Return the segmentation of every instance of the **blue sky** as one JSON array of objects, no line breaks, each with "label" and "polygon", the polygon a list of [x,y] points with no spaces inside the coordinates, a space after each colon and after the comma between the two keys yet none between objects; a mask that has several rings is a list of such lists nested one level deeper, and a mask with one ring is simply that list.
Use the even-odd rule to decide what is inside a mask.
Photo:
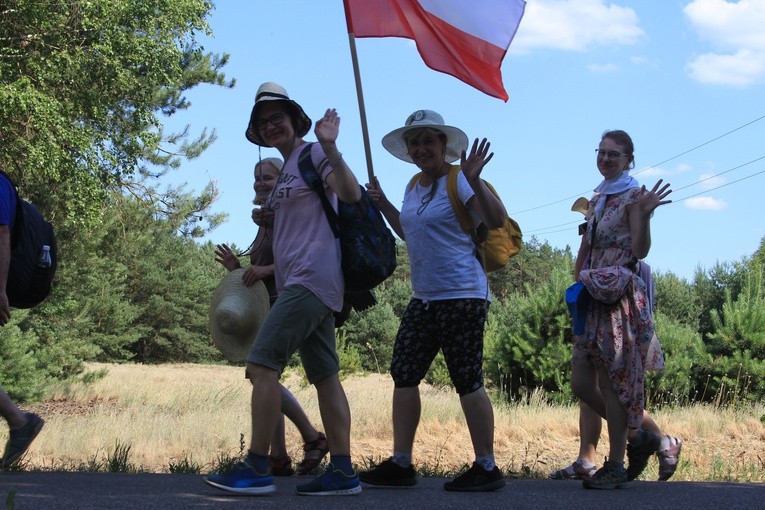
[{"label": "blue sky", "polygon": [[[379,141],[417,109],[433,109],[472,138],[488,137],[495,155],[482,175],[496,187],[512,217],[519,222],[527,239],[533,236],[556,247],[579,247],[576,226],[583,216],[569,209],[578,196],[588,196],[601,179],[595,164],[595,150],[605,129],[623,129],[630,133],[636,145],[634,178],[650,187],[659,177],[672,183],[674,203],[658,209],[652,221],[653,246],[647,260],[657,270],[691,279],[697,266],[708,270],[717,262],[734,262],[755,252],[765,230],[765,0],[653,0],[627,1],[585,0],[527,0],[526,13],[501,69],[510,100],[506,103],[486,95],[456,79],[425,67],[412,41],[394,38],[364,38],[356,41],[375,174],[393,203],[400,203],[405,185],[417,169],[389,155]],[[264,81],[280,82],[314,121],[329,107],[335,107],[342,119],[338,146],[362,184],[368,181],[358,104],[342,0],[218,1],[210,19],[214,37],[200,39],[206,50],[232,56],[225,75],[238,81],[234,90],[203,86],[187,94],[193,106],[167,122],[168,128],[215,129],[219,139],[200,157],[166,178],[199,191],[209,181],[215,182],[221,195],[212,210],[229,214],[229,220],[208,235],[208,240],[247,247],[257,229],[250,219],[253,167],[259,156],[258,147],[245,140],[244,133],[257,88]],[[279,156],[274,149],[262,149],[260,157]]]}]

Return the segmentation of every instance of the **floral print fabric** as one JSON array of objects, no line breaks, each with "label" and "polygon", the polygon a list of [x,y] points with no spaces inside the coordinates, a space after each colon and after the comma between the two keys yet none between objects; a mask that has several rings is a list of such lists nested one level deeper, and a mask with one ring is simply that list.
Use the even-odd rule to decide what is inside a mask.
[{"label": "floral print fabric", "polygon": [[[609,374],[612,385],[627,414],[627,420],[629,428],[641,428],[645,397],[644,390],[646,359],[654,330],[645,282],[630,270],[629,279],[619,300],[612,304],[606,304],[592,300],[583,335],[578,342],[587,359],[597,367],[605,367]],[[613,282],[617,280],[625,267],[634,267],[634,257],[632,253],[630,229],[626,208],[635,201],[640,192],[640,188],[633,188],[622,193],[608,196],[602,216],[596,223],[591,217],[586,234],[589,238],[592,248],[588,267],[606,275],[612,271]]]}]

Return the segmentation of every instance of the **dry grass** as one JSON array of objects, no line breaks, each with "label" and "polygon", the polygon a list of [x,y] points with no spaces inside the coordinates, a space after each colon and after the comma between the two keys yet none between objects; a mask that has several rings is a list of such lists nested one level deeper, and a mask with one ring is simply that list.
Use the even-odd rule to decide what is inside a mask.
[{"label": "dry grass", "polygon": [[[153,366],[125,365],[93,365],[91,369],[108,368],[108,376],[92,385],[73,388],[34,408],[48,423],[26,457],[25,469],[92,469],[122,448],[133,468],[151,472],[167,472],[171,464],[197,465],[204,473],[223,457],[239,456],[243,439],[249,437],[249,385],[239,368],[185,364]],[[765,407],[761,404],[745,409],[717,410],[703,405],[656,411],[655,418],[665,431],[686,439],[683,454],[675,480],[704,480],[765,481],[765,425],[761,420]],[[577,407],[550,405],[539,399],[530,405],[495,404],[495,455],[502,469],[523,476],[542,476],[574,459],[578,450]],[[422,386],[423,414],[415,447],[415,460],[419,468],[432,473],[452,473],[473,460],[472,450],[458,399],[453,391]],[[353,415],[352,440],[354,461],[362,465],[388,457],[392,448],[390,406],[393,385],[386,375],[350,377],[343,383],[349,398]],[[314,388],[301,386],[300,379],[293,375],[285,380],[316,425],[320,423]],[[294,426],[288,425],[287,440],[293,458],[302,459],[301,440]],[[657,471],[656,460],[650,461],[645,477],[655,479]],[[607,441],[604,431],[601,451],[605,456]]]}]

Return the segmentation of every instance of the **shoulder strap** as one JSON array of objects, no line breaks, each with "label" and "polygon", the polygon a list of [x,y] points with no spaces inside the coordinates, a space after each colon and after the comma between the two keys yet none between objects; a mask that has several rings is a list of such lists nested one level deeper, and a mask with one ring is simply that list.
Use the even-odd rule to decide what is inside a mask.
[{"label": "shoulder strap", "polygon": [[447,192],[451,203],[463,231],[469,234],[475,229],[475,224],[468,210],[459,198],[457,180],[460,167],[456,165],[451,165],[447,179]]},{"label": "shoulder strap", "polygon": [[323,184],[313,164],[311,156],[311,150],[313,143],[309,143],[301,152],[298,159],[298,166],[301,176],[310,188],[318,194],[331,229],[336,239],[340,234],[338,220],[338,216],[329,201],[324,190]]},{"label": "shoulder strap", "polygon": [[21,234],[21,229],[23,225],[24,215],[24,210],[22,201],[15,184],[8,174],[0,169],[0,174],[6,178],[10,184],[14,192],[16,200],[16,211],[14,219],[14,226],[11,235],[11,249],[15,248],[18,242],[18,239]]},{"label": "shoulder strap", "polygon": [[407,190],[411,191],[415,186],[419,180],[422,175],[422,172],[419,172],[416,174],[411,178],[409,183],[407,187]]}]

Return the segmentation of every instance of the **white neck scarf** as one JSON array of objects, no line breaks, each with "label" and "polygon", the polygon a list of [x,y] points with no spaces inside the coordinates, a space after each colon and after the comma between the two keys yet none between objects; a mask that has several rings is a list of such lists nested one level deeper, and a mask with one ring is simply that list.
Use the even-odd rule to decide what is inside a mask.
[{"label": "white neck scarf", "polygon": [[640,186],[636,179],[629,175],[629,171],[625,170],[612,179],[604,179],[594,190],[598,198],[594,208],[595,219],[599,221],[602,216],[606,201],[607,195],[617,194]]}]

